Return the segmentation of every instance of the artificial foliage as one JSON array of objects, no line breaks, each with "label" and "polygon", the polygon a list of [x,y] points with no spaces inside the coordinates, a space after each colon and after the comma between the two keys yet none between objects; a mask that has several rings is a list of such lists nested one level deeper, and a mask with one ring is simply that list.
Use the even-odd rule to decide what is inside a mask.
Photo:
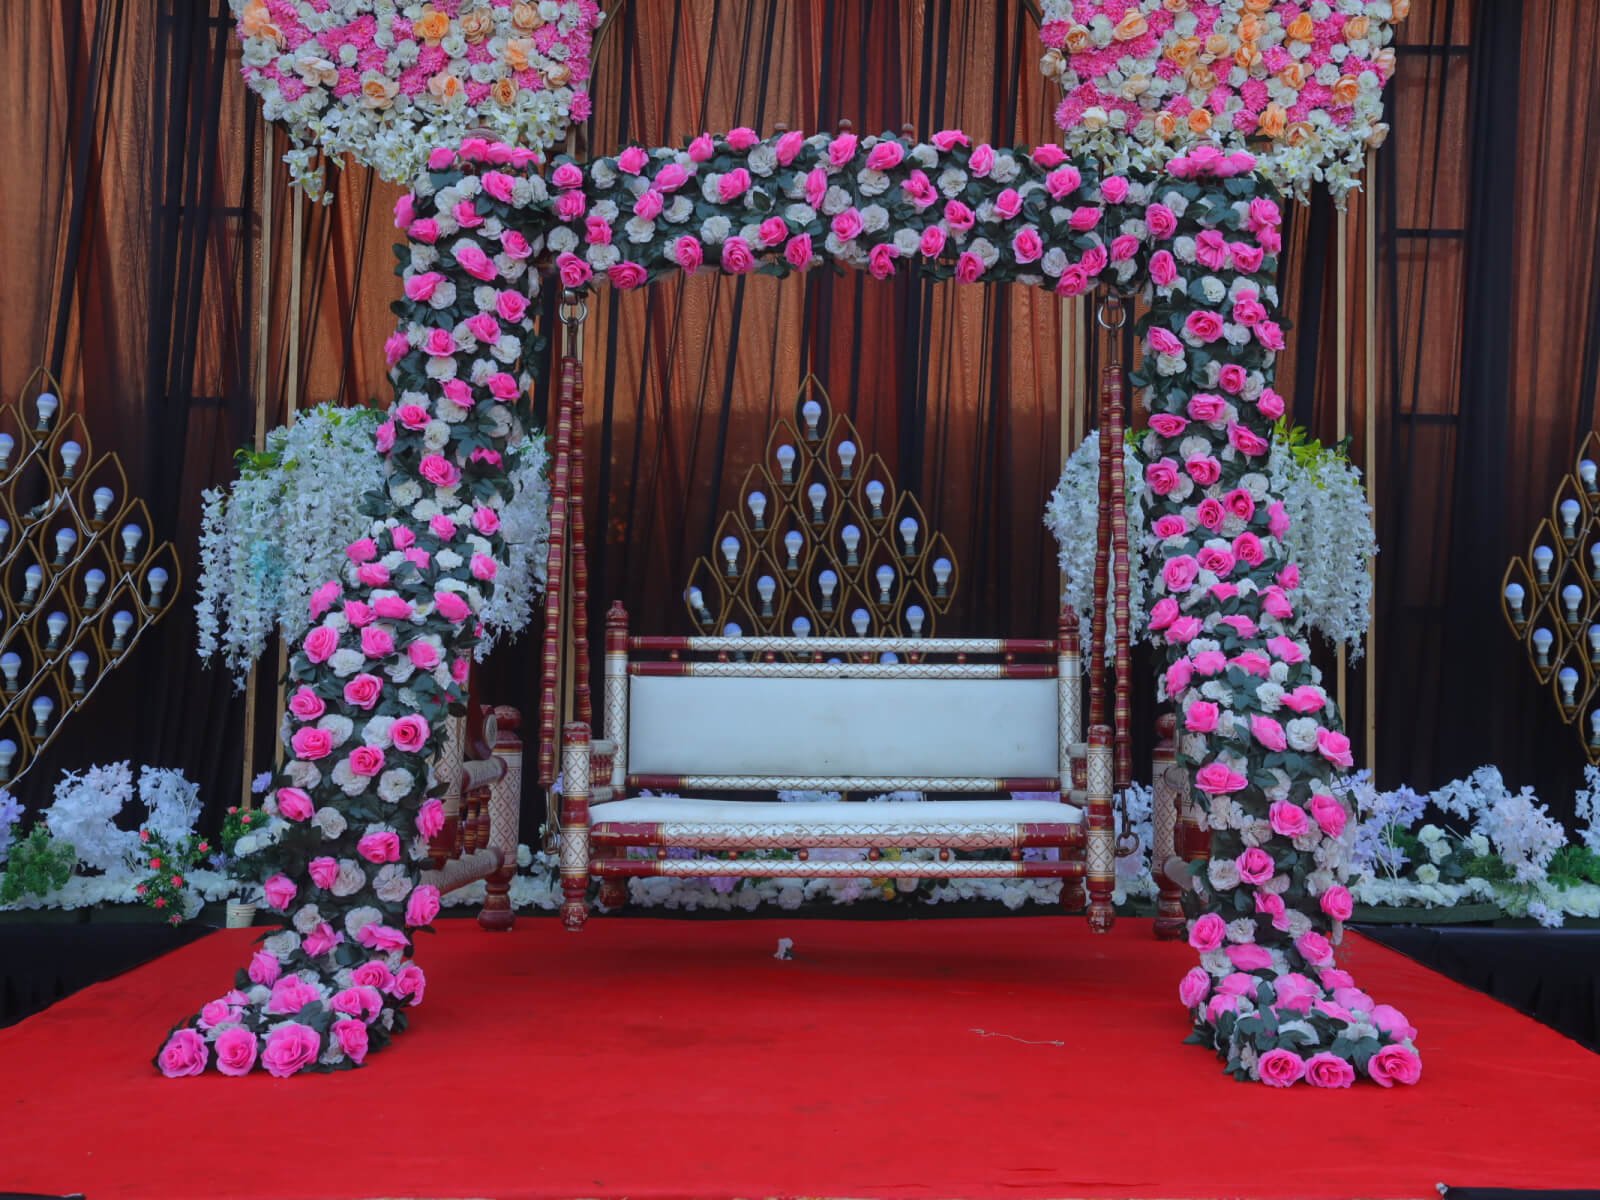
[{"label": "artificial foliage", "polygon": [[1149,310],[1139,329],[1153,373],[1142,381],[1153,414],[1139,451],[1159,553],[1149,617],[1165,662],[1160,689],[1180,713],[1180,758],[1209,814],[1214,859],[1192,882],[1190,940],[1201,959],[1179,989],[1199,1040],[1241,1078],[1336,1087],[1363,1076],[1387,1086],[1419,1078],[1413,1027],[1334,964],[1334,945],[1352,908],[1342,869],[1349,812],[1332,785],[1351,760],[1350,744],[1303,640],[1290,635],[1299,577],[1283,546],[1289,518],[1267,472],[1273,426],[1285,408],[1271,381],[1283,330],[1274,317],[1282,209],[1249,155],[1199,146],[1157,174],[1103,175],[1054,146],[1003,150],[947,130],[918,145],[892,136],[758,134],[739,128],[677,149],[632,147],[586,166],[560,159],[544,180],[526,171],[532,154],[476,139],[437,150],[396,216],[410,242],[398,328],[387,344],[397,398],[375,446],[386,461],[386,501],[340,574],[314,593],[311,630],[290,660],[289,752],[265,806],[286,824],[280,840],[262,849],[268,902],[287,917],[228,993],[179,1025],[156,1058],[168,1075],[264,1068],[277,1075],[356,1064],[400,1030],[422,991],[411,938],[437,912],[438,896],[418,883],[418,865],[439,810],[425,782],[477,636],[475,620],[506,557],[496,515],[510,497],[503,457],[538,355],[526,302],[539,283],[530,263],[548,255],[566,288],[635,287],[677,271],[783,275],[830,264],[862,268],[880,279],[906,270],[965,283],[1014,281],[1076,296],[1098,286],[1148,294]]},{"label": "artificial foliage", "polygon": [[52,836],[44,824],[35,824],[28,835],[11,844],[4,874],[0,876],[0,907],[13,905],[20,899],[31,896],[44,896],[61,889],[71,877],[77,861],[77,852],[71,844]]}]

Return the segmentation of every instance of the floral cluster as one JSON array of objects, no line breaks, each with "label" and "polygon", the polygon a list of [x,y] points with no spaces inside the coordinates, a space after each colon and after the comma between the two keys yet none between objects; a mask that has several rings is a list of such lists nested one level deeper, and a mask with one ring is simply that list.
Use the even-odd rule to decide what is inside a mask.
[{"label": "floral cluster", "polygon": [[430,146],[458,141],[474,129],[487,130],[507,142],[546,148],[563,139],[570,121],[588,119],[591,40],[602,18],[596,0],[305,0],[230,0],[243,50],[242,72],[249,87],[263,98],[266,119],[284,123],[296,148],[289,157],[294,178],[314,196],[323,190],[321,170],[312,166],[317,150],[335,159],[347,154],[391,181],[409,186],[422,169]]},{"label": "floral cluster", "polygon": [[162,914],[170,924],[177,925],[199,908],[199,899],[192,890],[191,873],[196,865],[212,853],[210,842],[203,838],[182,837],[172,841],[147,829],[139,831],[140,851],[144,858],[144,876],[134,889],[135,895],[144,903]]},{"label": "floral cluster", "polygon": [[[1358,658],[1371,617],[1372,577],[1370,567],[1377,550],[1371,523],[1371,513],[1358,469],[1336,450],[1324,448],[1279,421],[1266,469],[1273,494],[1281,499],[1290,522],[1284,540],[1287,556],[1302,567],[1297,603],[1288,631],[1316,630],[1331,644],[1345,643]],[[1063,601],[1079,613],[1085,640],[1096,604],[1093,587],[1099,495],[1099,436],[1096,430],[1069,457],[1045,511],[1045,524],[1056,538],[1064,581]],[[1143,532],[1132,547],[1131,620],[1133,636],[1147,633],[1144,579],[1158,562],[1159,546],[1144,517],[1150,495],[1134,447],[1124,449],[1130,528]]]},{"label": "floral cluster", "polygon": [[413,933],[431,924],[441,905],[438,887],[422,879],[431,841],[445,825],[443,803],[432,795],[431,765],[444,743],[447,714],[463,706],[471,655],[509,559],[504,516],[514,494],[507,453],[522,435],[518,408],[531,383],[531,363],[541,347],[529,309],[539,279],[529,266],[537,248],[523,236],[548,198],[543,181],[528,173],[535,152],[470,137],[457,148],[433,151],[425,174],[396,206],[396,224],[409,240],[401,265],[400,325],[385,346],[397,399],[372,436],[383,465],[383,491],[368,504],[369,527],[344,547],[340,570],[313,591],[308,604],[309,626],[290,658],[283,737],[288,749],[262,804],[271,826],[237,841],[240,871],[260,876],[266,905],[285,916],[288,926],[268,937],[232,989],[174,1028],[155,1061],[169,1077],[215,1069],[236,1076],[260,1067],[277,1076],[358,1065],[406,1026],[407,1010],[423,1000],[426,978],[411,958]]},{"label": "floral cluster", "polygon": [[1197,143],[1257,151],[1259,170],[1284,191],[1304,192],[1313,182],[1325,182],[1337,199],[1356,186],[1366,150],[1384,140],[1381,91],[1395,71],[1392,25],[1407,16],[1411,0],[1045,0],[1042,9],[1043,72],[1065,92],[1055,116],[1073,153],[1094,156],[1117,167],[1156,169]]}]

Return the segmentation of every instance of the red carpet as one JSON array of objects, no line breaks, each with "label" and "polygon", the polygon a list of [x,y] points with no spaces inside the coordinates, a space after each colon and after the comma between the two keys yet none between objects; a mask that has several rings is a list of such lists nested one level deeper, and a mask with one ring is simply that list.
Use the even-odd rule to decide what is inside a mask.
[{"label": "red carpet", "polygon": [[[1359,938],[1346,949],[1362,984],[1405,1011],[1422,1030],[1423,1084],[1409,1091],[1285,1092],[1230,1082],[1207,1052],[1178,1044],[1187,1030],[1174,990],[1191,952],[1150,939],[1148,922],[1122,921],[1110,938],[1091,938],[1082,920],[678,921],[597,919],[575,937],[548,919],[525,919],[513,935],[496,937],[454,920],[422,945],[431,987],[411,1030],[364,1070],[295,1080],[160,1079],[147,1061],[170,1021],[216,994],[244,958],[249,932],[219,933],[0,1032],[0,1189],[132,1197],[842,1197],[1430,1197],[1436,1183],[1550,1188],[1600,1184],[1600,1057],[1495,1003]],[[795,939],[794,962],[771,957],[780,935]]]}]

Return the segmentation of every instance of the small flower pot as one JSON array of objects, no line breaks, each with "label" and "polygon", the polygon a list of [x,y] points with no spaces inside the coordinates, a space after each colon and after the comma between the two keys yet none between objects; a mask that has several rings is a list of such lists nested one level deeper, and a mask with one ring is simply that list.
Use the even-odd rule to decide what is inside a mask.
[{"label": "small flower pot", "polygon": [[256,905],[236,901],[229,901],[226,906],[225,915],[225,923],[227,928],[247,928],[252,926],[256,912]]}]

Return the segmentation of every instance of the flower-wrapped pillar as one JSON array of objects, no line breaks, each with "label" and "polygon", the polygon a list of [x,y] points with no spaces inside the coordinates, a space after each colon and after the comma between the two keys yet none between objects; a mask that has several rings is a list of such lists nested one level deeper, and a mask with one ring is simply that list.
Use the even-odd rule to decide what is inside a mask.
[{"label": "flower-wrapped pillar", "polygon": [[312,626],[291,656],[284,736],[288,749],[265,802],[277,836],[245,866],[262,875],[267,903],[287,918],[287,927],[269,936],[230,989],[175,1029],[156,1058],[168,1075],[196,1074],[210,1066],[234,1076],[260,1067],[275,1075],[357,1065],[405,1027],[407,1010],[423,1000],[426,976],[411,960],[413,936],[439,912],[439,889],[419,880],[445,814],[429,772],[446,739],[449,712],[460,710],[481,612],[509,558],[500,517],[513,495],[503,455],[521,430],[516,407],[530,385],[536,341],[528,304],[537,287],[532,247],[521,232],[546,197],[543,181],[527,173],[533,152],[470,138],[457,151],[436,150],[421,181],[397,206],[396,222],[410,240],[400,265],[405,297],[394,305],[401,322],[385,346],[397,397],[374,445],[384,462],[384,492],[371,497],[372,526],[349,546],[342,576],[322,584],[311,601]]}]

